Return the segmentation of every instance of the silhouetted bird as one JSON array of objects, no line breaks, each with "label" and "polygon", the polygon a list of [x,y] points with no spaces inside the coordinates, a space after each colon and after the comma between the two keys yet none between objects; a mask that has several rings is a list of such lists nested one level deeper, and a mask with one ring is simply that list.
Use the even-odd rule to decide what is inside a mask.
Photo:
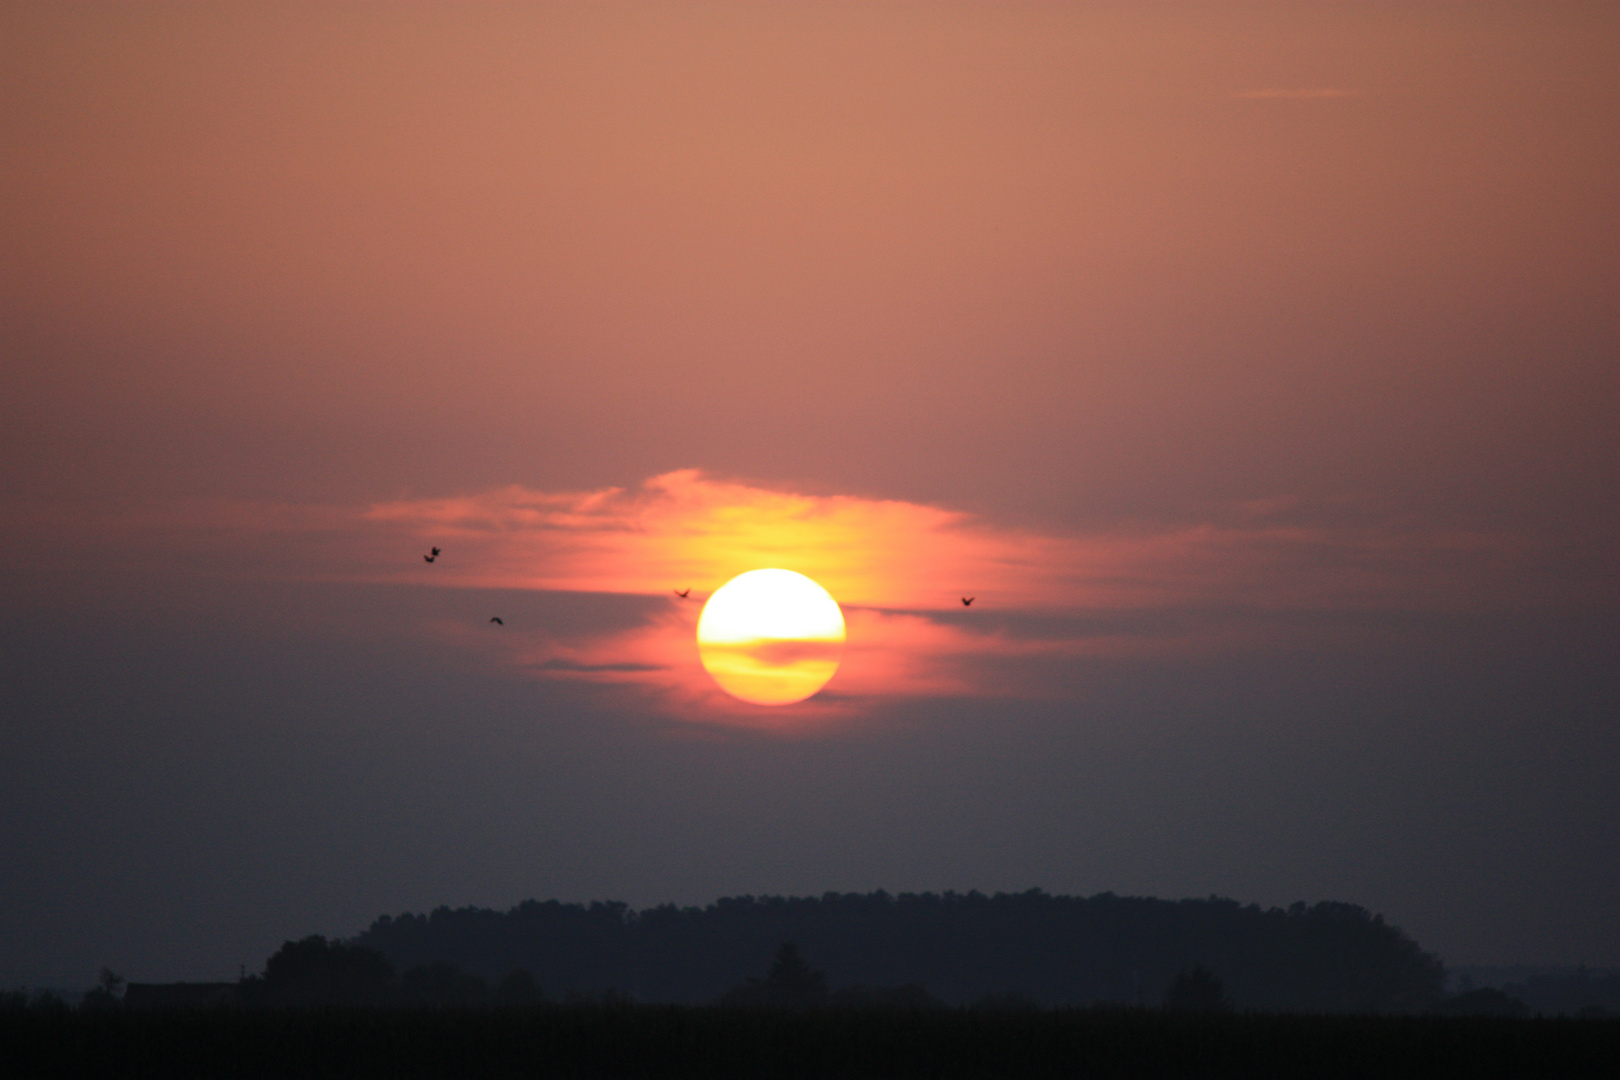
[{"label": "silhouetted bird", "polygon": [[437,557],[440,553],[440,549],[435,546],[431,548],[431,556]]},{"label": "silhouetted bird", "polygon": [[686,599],[691,591],[690,586],[685,590],[676,590],[675,593],[679,598]]},{"label": "silhouetted bird", "polygon": [[976,597],[962,597],[962,604],[965,606],[971,606],[971,605]]},{"label": "silhouetted bird", "polygon": [[492,617],[489,621],[492,623],[499,625],[504,625],[503,620],[499,617]]},{"label": "silhouetted bird", "polygon": [[435,561],[436,556],[432,555],[423,555],[424,561],[431,564]]}]

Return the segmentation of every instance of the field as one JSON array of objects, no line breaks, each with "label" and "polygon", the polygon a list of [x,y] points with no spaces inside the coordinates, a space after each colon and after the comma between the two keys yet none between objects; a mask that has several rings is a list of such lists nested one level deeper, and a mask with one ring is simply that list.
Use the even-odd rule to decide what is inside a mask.
[{"label": "field", "polygon": [[172,1077],[179,1076],[336,1078],[407,1077],[819,1078],[1084,1077],[1343,1077],[1620,1077],[1620,1021],[1599,1019],[1527,1019],[1265,1015],[1175,1016],[1149,1010],[1100,1009],[1041,1012],[734,1011],[705,1008],[590,1005],[517,1009],[373,1010],[11,1011],[0,1015],[0,1075],[30,1077]]}]

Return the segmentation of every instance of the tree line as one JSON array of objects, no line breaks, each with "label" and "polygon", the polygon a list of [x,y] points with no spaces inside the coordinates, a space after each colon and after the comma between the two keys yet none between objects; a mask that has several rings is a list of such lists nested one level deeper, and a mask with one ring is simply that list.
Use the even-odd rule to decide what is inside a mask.
[{"label": "tree line", "polygon": [[[984,1008],[1007,1010],[1085,1006],[1165,1007],[1189,1011],[1392,1013],[1449,1010],[1506,1015],[1529,1010],[1495,991],[1445,998],[1443,964],[1383,918],[1353,904],[1325,903],[1266,909],[1221,898],[1173,901],[1115,896],[1066,897],[1033,890],[1014,894],[829,894],[819,897],[732,897],[701,907],[659,906],[636,911],[621,903],[524,902],[506,911],[441,908],[425,915],[384,916],[346,942],[314,936],[284,943],[261,972],[234,983],[124,984],[110,971],[84,998],[84,1007],[145,1006],[265,1005],[518,1006],[549,1003],[650,1003],[741,1007]],[[25,998],[10,994],[0,1005],[21,1006]],[[1607,980],[1589,980],[1594,989],[1608,990]]]},{"label": "tree line", "polygon": [[1326,1012],[1399,1012],[1425,1009],[1443,998],[1444,967],[1406,934],[1360,906],[1332,902],[1266,909],[1221,898],[1173,901],[1115,896],[1067,897],[1034,890],[1021,893],[826,894],[820,897],[732,897],[701,907],[658,906],[637,911],[622,903],[528,901],[505,911],[465,908],[379,918],[351,943],[378,953],[402,971],[443,963],[493,986],[519,969],[556,997],[613,995],[646,1002],[710,1004],[737,992],[786,941],[835,989],[878,996],[921,992],[946,1005],[966,1005],[998,997],[1044,1006],[1159,1005],[1179,978],[1199,968],[1219,983],[1222,1002],[1238,1009]]}]

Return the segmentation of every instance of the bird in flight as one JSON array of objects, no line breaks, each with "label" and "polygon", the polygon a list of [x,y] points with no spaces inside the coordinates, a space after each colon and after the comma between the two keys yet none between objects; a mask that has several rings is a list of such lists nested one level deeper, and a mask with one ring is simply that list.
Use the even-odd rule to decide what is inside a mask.
[{"label": "bird in flight", "polygon": [[491,617],[490,622],[494,624],[500,625],[504,625],[503,620],[498,616],[496,617]]},{"label": "bird in flight", "polygon": [[674,590],[675,593],[680,599],[687,599],[691,590],[689,586],[686,590]]},{"label": "bird in flight", "polygon": [[431,548],[431,553],[423,556],[425,562],[432,564],[440,554],[440,549],[436,546]]},{"label": "bird in flight", "polygon": [[436,546],[431,548],[431,556],[437,557],[440,553],[440,549]]},{"label": "bird in flight", "polygon": [[963,606],[971,606],[971,605],[976,597],[963,597],[961,599]]}]

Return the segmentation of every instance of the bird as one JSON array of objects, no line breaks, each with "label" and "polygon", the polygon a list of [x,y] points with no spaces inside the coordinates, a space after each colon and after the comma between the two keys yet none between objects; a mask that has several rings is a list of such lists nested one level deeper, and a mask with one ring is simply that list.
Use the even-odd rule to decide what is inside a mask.
[{"label": "bird", "polygon": [[674,590],[676,596],[682,599],[687,599],[691,590],[689,586],[686,590]]},{"label": "bird", "polygon": [[425,562],[430,564],[434,562],[436,557],[435,555],[424,555],[423,557]]},{"label": "bird", "polygon": [[963,606],[971,606],[971,605],[976,597],[963,597],[961,599]]},{"label": "bird", "polygon": [[499,616],[495,617],[491,617],[490,622],[499,625],[504,625],[503,620]]},{"label": "bird", "polygon": [[431,548],[431,556],[437,557],[440,553],[440,549],[435,546]]}]

